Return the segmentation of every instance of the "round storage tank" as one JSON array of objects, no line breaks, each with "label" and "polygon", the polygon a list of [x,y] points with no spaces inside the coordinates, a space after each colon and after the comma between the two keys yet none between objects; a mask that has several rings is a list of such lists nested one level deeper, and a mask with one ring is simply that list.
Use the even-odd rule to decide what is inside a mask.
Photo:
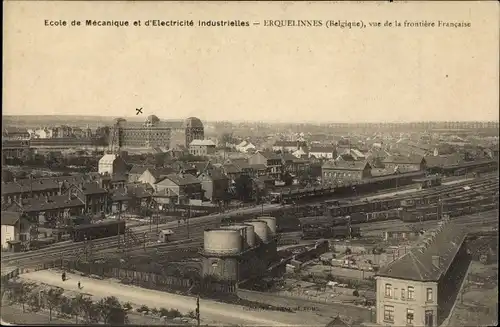
[{"label": "round storage tank", "polygon": [[244,237],[245,247],[247,248],[251,248],[255,246],[255,235],[254,226],[249,224],[248,224],[238,223],[240,224],[236,224],[227,226],[220,227],[223,228],[231,227],[228,229],[235,229],[239,230],[240,228],[244,229],[245,236]]},{"label": "round storage tank", "polygon": [[242,238],[238,230],[220,229],[213,229],[211,230],[206,230],[204,233],[204,251],[208,253],[221,254],[239,254],[242,250]]},{"label": "round storage tank", "polygon": [[276,219],[275,217],[263,216],[264,217],[259,217],[256,219],[262,221],[266,222],[266,223],[268,227],[268,232],[269,236],[274,236],[276,235],[277,227]]},{"label": "round storage tank", "polygon": [[220,228],[222,229],[235,230],[239,232],[241,237],[242,245],[242,249],[244,249],[248,248],[248,246],[246,240],[247,235],[245,226],[237,225],[229,225],[225,226],[221,226]]},{"label": "round storage tank", "polygon": [[253,226],[254,228],[254,232],[256,236],[257,241],[267,243],[268,241],[268,227],[266,222],[265,221],[255,220],[251,220],[249,221],[245,221],[245,224],[249,224]]}]

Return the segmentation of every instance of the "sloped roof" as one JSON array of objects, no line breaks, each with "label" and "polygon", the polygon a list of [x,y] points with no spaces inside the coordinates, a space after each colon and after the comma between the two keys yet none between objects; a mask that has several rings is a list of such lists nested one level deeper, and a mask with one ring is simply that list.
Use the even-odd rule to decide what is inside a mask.
[{"label": "sloped roof", "polygon": [[152,165],[142,165],[144,166],[138,165],[133,165],[129,173],[132,174],[141,174],[148,169],[154,169],[154,166]]},{"label": "sloped roof", "polygon": [[313,146],[309,149],[309,153],[332,153],[336,151],[336,147],[332,146]]},{"label": "sloped roof", "polygon": [[233,164],[237,167],[241,169],[246,169],[251,168],[249,164],[247,159],[231,159],[232,164]]},{"label": "sloped roof", "polygon": [[242,171],[236,165],[232,164],[227,164],[223,165],[224,172],[231,174],[239,173]]},{"label": "sloped roof", "polygon": [[147,169],[155,179],[159,179],[173,173],[175,169],[171,168],[165,167],[163,168],[159,168]]},{"label": "sloped roof", "polygon": [[451,154],[453,155],[435,156],[426,156],[425,159],[428,167],[444,167],[458,165],[459,165],[465,162],[464,161],[462,157],[458,154]]},{"label": "sloped roof", "polygon": [[[165,177],[165,178],[170,180],[174,183],[180,186],[188,185],[193,184],[199,184],[200,182],[197,178],[190,174],[170,174]],[[162,181],[158,181],[157,183],[161,182]]]},{"label": "sloped roof", "polygon": [[[448,222],[434,231],[435,235],[431,240],[427,248],[414,249],[410,251],[405,255],[383,267],[379,271],[376,275],[393,278],[420,281],[438,281],[441,276],[447,272],[465,238],[466,234],[462,228],[452,222]],[[439,256],[439,265],[437,268],[433,263],[433,256]]]},{"label": "sloped roof", "polygon": [[211,170],[204,172],[203,175],[210,178],[212,180],[227,180],[228,178],[223,172],[218,169],[211,169]]},{"label": "sloped roof", "polygon": [[298,142],[296,141],[283,141],[279,140],[274,143],[274,146],[281,147],[297,147]]},{"label": "sloped roof", "polygon": [[194,139],[190,144],[190,146],[215,146],[215,143],[211,140],[202,140]]},{"label": "sloped roof", "polygon": [[423,156],[414,155],[410,155],[408,156],[390,156],[382,160],[384,161],[381,162],[386,163],[407,164],[420,164],[424,158]]},{"label": "sloped roof", "polygon": [[6,211],[2,211],[1,214],[1,225],[6,225],[11,226],[15,225],[22,215],[20,212]]},{"label": "sloped roof", "polygon": [[257,152],[259,153],[265,157],[266,159],[271,160],[279,160],[282,158],[279,155],[273,152],[267,151],[261,151]]},{"label": "sloped roof", "polygon": [[322,169],[331,169],[342,170],[357,171],[361,171],[365,169],[365,167],[371,168],[371,167],[368,162],[364,161],[330,161],[325,163],[322,167]]},{"label": "sloped roof", "polygon": [[26,212],[35,212],[49,210],[68,208],[75,207],[83,206],[84,204],[80,199],[76,198],[71,198],[67,195],[58,196],[52,196],[45,198],[41,198],[37,199],[33,198],[27,199],[23,199],[21,206],[22,210]]},{"label": "sloped roof", "polygon": [[351,326],[346,323],[337,315],[333,320],[326,325],[326,327],[348,327]]}]

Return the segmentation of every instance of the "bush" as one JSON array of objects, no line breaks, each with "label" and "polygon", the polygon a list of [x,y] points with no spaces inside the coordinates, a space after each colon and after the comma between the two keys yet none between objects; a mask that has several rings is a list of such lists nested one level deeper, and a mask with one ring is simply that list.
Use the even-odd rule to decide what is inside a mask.
[{"label": "bush", "polygon": [[151,308],[151,314],[154,315],[158,315],[159,314],[159,310],[157,308],[153,308],[152,310]]},{"label": "bush", "polygon": [[145,306],[147,305],[142,305],[141,307],[137,309],[137,312],[142,313],[148,314],[150,310],[149,307]]},{"label": "bush", "polygon": [[172,309],[170,310],[165,308],[161,308],[159,311],[160,316],[169,318],[170,319],[176,318],[182,316],[180,312],[176,309]]},{"label": "bush", "polygon": [[353,296],[359,297],[359,294],[358,290],[354,290],[353,292]]},{"label": "bush", "polygon": [[127,302],[123,304],[123,309],[127,311],[128,311],[132,310],[132,306],[130,302]]},{"label": "bush", "polygon": [[189,314],[188,312],[187,317],[194,319],[196,319],[196,313],[193,311],[189,311]]}]

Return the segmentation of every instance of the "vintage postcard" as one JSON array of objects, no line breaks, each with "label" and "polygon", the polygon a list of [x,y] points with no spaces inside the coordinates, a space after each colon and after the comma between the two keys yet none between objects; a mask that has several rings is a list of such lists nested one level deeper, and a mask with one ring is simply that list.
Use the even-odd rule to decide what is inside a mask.
[{"label": "vintage postcard", "polygon": [[55,324],[167,325],[172,326],[394,326],[496,326],[498,317],[499,91],[499,4],[495,1],[393,1],[362,2],[200,1],[4,1],[3,42],[2,165],[1,202],[2,325]]}]

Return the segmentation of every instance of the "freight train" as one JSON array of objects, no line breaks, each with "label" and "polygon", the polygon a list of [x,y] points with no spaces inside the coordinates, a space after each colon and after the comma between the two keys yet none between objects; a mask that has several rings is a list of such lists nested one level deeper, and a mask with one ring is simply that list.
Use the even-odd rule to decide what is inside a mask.
[{"label": "freight train", "polygon": [[108,237],[122,235],[125,233],[125,221],[108,221],[106,222],[80,225],[70,228],[70,232],[71,238],[74,242],[81,242],[86,240],[90,240]]},{"label": "freight train", "polygon": [[342,239],[354,237],[360,237],[361,235],[359,227],[351,227],[343,226],[333,227],[324,226],[320,227],[302,227],[302,234],[301,238],[305,240],[310,239],[329,238],[338,239]]}]

